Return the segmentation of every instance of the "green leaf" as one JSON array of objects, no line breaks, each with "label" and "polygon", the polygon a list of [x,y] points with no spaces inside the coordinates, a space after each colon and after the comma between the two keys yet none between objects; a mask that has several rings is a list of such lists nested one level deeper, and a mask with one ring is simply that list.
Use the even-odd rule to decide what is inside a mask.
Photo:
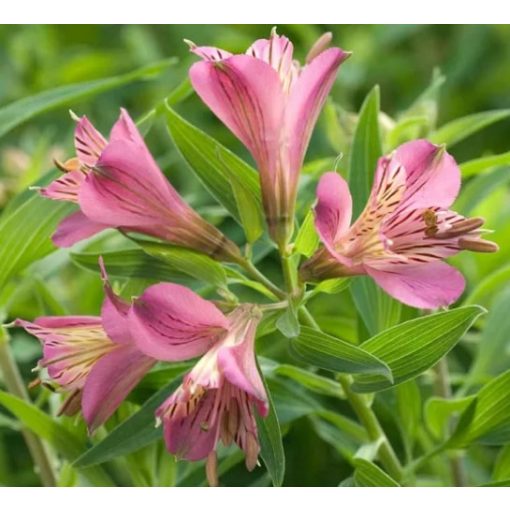
[{"label": "green leaf", "polygon": [[470,381],[476,381],[481,375],[495,375],[508,366],[509,359],[509,354],[506,350],[509,343],[510,331],[510,288],[507,288],[496,298],[486,319],[478,349],[478,353],[473,364],[468,377]]},{"label": "green leaf", "polygon": [[379,87],[375,86],[367,96],[361,108],[352,144],[349,166],[349,185],[353,200],[353,218],[357,218],[367,203],[373,181],[378,159],[382,154],[382,149],[378,123],[380,96]]},{"label": "green leaf", "polygon": [[352,282],[350,278],[332,278],[330,279],[324,280],[319,283],[315,286],[311,292],[312,296],[320,293],[333,294],[337,294],[345,290],[349,287]]},{"label": "green leaf", "polygon": [[[84,441],[38,408],[34,405],[4,391],[0,391],[0,404],[13,414],[25,427],[50,444],[64,457],[71,462],[84,451],[85,445]],[[96,486],[109,486],[113,485],[107,474],[100,468],[88,469],[80,470],[84,477],[92,484]]]},{"label": "green leaf", "polygon": [[233,191],[241,221],[245,232],[247,242],[252,244],[264,233],[264,221],[261,212],[260,203],[253,199],[253,195],[246,185],[238,180],[234,175],[230,183]]},{"label": "green leaf", "polygon": [[392,326],[398,324],[401,314],[401,304],[383,291],[377,285],[372,279],[366,276],[355,277],[350,286],[351,293],[358,311],[369,334],[374,335]]},{"label": "green leaf", "polygon": [[442,126],[430,135],[429,139],[434,143],[439,144],[445,144],[450,147],[462,140],[492,124],[504,119],[510,116],[510,109],[504,109],[500,110],[495,110],[477,113],[456,119]]},{"label": "green leaf", "polygon": [[373,355],[360,348],[329,335],[309,327],[302,326],[299,336],[290,341],[291,349],[292,353],[303,361],[318,367],[336,372],[353,373],[376,374],[385,380],[392,381],[392,373],[386,364]]},{"label": "green leaf", "polygon": [[463,179],[471,176],[486,172],[500,166],[510,166],[510,151],[505,153],[491,156],[487,156],[468,161],[461,164],[460,167]]},{"label": "green leaf", "polygon": [[310,210],[305,217],[297,234],[294,245],[295,247],[295,251],[306,257],[310,257],[314,252],[316,250],[319,243],[319,238],[314,226],[314,214],[312,210]]},{"label": "green leaf", "polygon": [[455,203],[455,210],[467,215],[471,213],[481,202],[495,191],[507,185],[510,180],[510,168],[506,167],[500,167],[489,173],[482,174],[476,177],[464,186],[460,195]]},{"label": "green leaf", "polygon": [[249,165],[214,139],[185,120],[169,107],[166,108],[167,124],[169,132],[177,148],[194,173],[216,200],[225,207],[239,223],[243,226],[243,214],[246,215],[246,211],[241,213],[231,182],[236,182],[236,188],[243,187],[242,197],[250,197],[253,207],[250,216],[251,218],[255,209],[262,218],[261,192],[257,172]]},{"label": "green leaf", "polygon": [[[68,203],[52,201],[39,197],[34,190],[29,193],[22,193],[23,201],[17,199],[17,208],[9,207],[0,218],[0,288],[4,286],[9,279],[18,274],[32,263],[56,250],[50,239],[58,224],[62,219],[73,211],[74,206]],[[38,183],[47,182],[49,176]]]},{"label": "green leaf", "polygon": [[68,85],[45,91],[35,95],[23,98],[0,108],[0,137],[4,135],[19,125],[37,115],[84,99],[122,86],[140,80],[148,79],[156,76],[178,61],[174,57],[146,66],[123,75],[87,82]]},{"label": "green leaf", "polygon": [[510,264],[507,264],[482,279],[465,300],[464,304],[467,305],[483,302],[493,297],[500,289],[505,287],[510,279]]},{"label": "green leaf", "polygon": [[279,331],[287,338],[293,338],[299,335],[300,331],[300,325],[294,307],[290,304],[285,311],[279,317],[276,322],[276,326]]},{"label": "green leaf", "polygon": [[472,405],[465,410],[454,433],[449,445],[453,447],[468,445],[476,440],[486,444],[504,444],[510,442],[510,370],[505,372],[482,387]]},{"label": "green leaf", "polygon": [[177,282],[183,284],[187,284],[192,280],[189,276],[173,267],[165,261],[151,256],[141,249],[131,249],[100,253],[81,252],[79,253],[71,253],[71,258],[74,263],[83,268],[96,273],[100,272],[98,261],[99,257],[102,256],[109,275],[115,277],[134,278],[151,279],[159,281],[164,281]]},{"label": "green leaf", "polygon": [[173,269],[186,274],[200,281],[206,282],[217,287],[225,288],[227,285],[227,279],[225,270],[220,263],[201,253],[181,247],[168,245],[161,243],[140,240],[136,240],[137,244],[149,255],[165,262]]},{"label": "green leaf", "polygon": [[354,459],[355,470],[354,477],[355,484],[359,487],[399,487],[399,484],[375,464],[364,459],[358,458],[360,459]]},{"label": "green leaf", "polygon": [[332,379],[327,378],[314,373],[292,365],[283,364],[278,366],[274,369],[274,373],[281,376],[286,377],[299,384],[308,390],[316,393],[332,397],[339,398],[345,395],[340,384]]},{"label": "green leaf", "polygon": [[395,392],[397,401],[398,421],[401,430],[406,451],[409,457],[411,456],[413,447],[422,418],[422,404],[420,388],[415,380],[410,380],[399,385],[395,388]]},{"label": "green leaf", "polygon": [[120,456],[136,451],[161,438],[161,428],[155,426],[155,411],[170,395],[180,385],[182,373],[156,393],[134,414],[110,432],[106,437],[86,451],[74,462],[74,467],[86,467],[100,464]]},{"label": "green leaf", "polygon": [[500,451],[495,462],[492,477],[493,480],[498,481],[510,479],[510,444],[503,447]]},{"label": "green leaf", "polygon": [[446,399],[438,397],[431,397],[427,402],[425,406],[425,419],[427,426],[430,431],[437,439],[441,439],[444,435],[447,425],[454,414],[463,412],[474,400],[474,395],[459,399]]},{"label": "green leaf", "polygon": [[362,348],[387,364],[390,368],[394,379],[393,383],[378,375],[356,375],[353,389],[358,392],[371,392],[380,391],[408,380],[412,379],[430,368],[451,350],[478,317],[486,311],[482,307],[472,305],[418,318],[400,324],[380,333],[363,343]]},{"label": "green leaf", "polygon": [[282,436],[278,419],[270,392],[265,382],[266,392],[268,397],[269,409],[268,417],[262,418],[256,413],[255,413],[261,450],[260,454],[268,472],[271,477],[274,486],[280,487],[283,483],[285,472],[285,455],[282,442]]}]

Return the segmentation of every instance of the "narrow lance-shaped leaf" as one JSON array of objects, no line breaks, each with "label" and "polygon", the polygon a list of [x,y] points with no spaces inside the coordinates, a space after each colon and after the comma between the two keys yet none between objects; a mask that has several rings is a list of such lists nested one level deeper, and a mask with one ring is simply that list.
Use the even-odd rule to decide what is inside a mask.
[{"label": "narrow lance-shaped leaf", "polygon": [[356,468],[354,476],[354,480],[357,487],[399,487],[399,484],[375,464],[364,459],[355,459],[354,464]]},{"label": "narrow lance-shaped leaf", "polygon": [[167,105],[166,113],[168,130],[177,148],[194,173],[216,200],[226,208],[238,222],[242,225],[242,216],[239,210],[235,194],[232,188],[232,182],[236,182],[236,186],[243,186],[243,196],[249,196],[259,212],[259,216],[263,217],[262,212],[260,187],[257,173],[252,167],[211,137],[185,120]]},{"label": "narrow lance-shaped leaf", "polygon": [[[50,444],[67,460],[72,461],[81,454],[85,447],[85,442],[52,418],[39,409],[34,405],[4,391],[0,391],[0,405],[9,410],[21,423],[35,434]],[[96,486],[110,486],[114,485],[112,481],[104,471],[98,467],[87,469],[80,469],[80,471],[88,481]]]},{"label": "narrow lance-shaped leaf", "polygon": [[360,392],[371,392],[383,390],[413,378],[429,369],[451,350],[473,323],[485,310],[478,306],[467,306],[411,320],[393,327],[378,334],[361,345],[364,350],[376,356],[390,367],[394,379],[393,383],[378,375],[356,375],[353,390]]},{"label": "narrow lance-shaped leaf", "polygon": [[168,245],[161,243],[137,240],[137,242],[145,252],[153,257],[161,259],[177,271],[190,275],[200,281],[206,282],[219,287],[226,287],[227,282],[226,273],[224,269],[220,263],[201,253],[181,247]]},{"label": "narrow lance-shaped leaf", "polygon": [[110,432],[106,437],[86,451],[74,462],[74,466],[79,467],[87,467],[102,463],[138,450],[159,439],[162,435],[161,428],[155,426],[155,411],[172,392],[177,388],[180,383],[180,374],[156,393],[134,414]]},{"label": "narrow lance-shaped leaf", "polygon": [[299,336],[290,341],[292,353],[303,361],[318,367],[336,372],[353,373],[377,374],[391,385],[392,376],[391,371],[386,364],[375,356],[360,348],[327,334],[309,327],[302,326]]},{"label": "narrow lance-shaped leaf", "polygon": [[451,146],[461,141],[471,135],[493,124],[510,116],[510,109],[503,109],[483,112],[472,114],[452,121],[442,126],[430,135],[429,139],[434,143],[439,144],[445,144]]},{"label": "narrow lance-shaped leaf", "polygon": [[97,94],[112,90],[132,82],[157,76],[163,71],[178,61],[174,57],[119,76],[68,85],[44,91],[38,94],[21,99],[0,108],[0,137],[24,122],[39,114],[61,107]]},{"label": "narrow lance-shaped leaf", "polygon": [[282,486],[285,473],[285,455],[282,442],[282,434],[280,428],[278,417],[275,410],[273,401],[267,384],[264,382],[269,403],[269,415],[265,418],[261,418],[255,413],[257,422],[258,432],[261,450],[260,454],[271,478],[274,486]]},{"label": "narrow lance-shaped leaf", "polygon": [[[20,199],[15,199],[16,207],[12,206],[8,208],[0,218],[0,287],[3,287],[10,278],[16,275],[35,261],[56,250],[50,238],[60,220],[73,210],[73,205],[68,203],[48,201],[37,195],[35,191],[30,191],[21,194]],[[35,183],[40,184],[47,182],[49,175]]]}]

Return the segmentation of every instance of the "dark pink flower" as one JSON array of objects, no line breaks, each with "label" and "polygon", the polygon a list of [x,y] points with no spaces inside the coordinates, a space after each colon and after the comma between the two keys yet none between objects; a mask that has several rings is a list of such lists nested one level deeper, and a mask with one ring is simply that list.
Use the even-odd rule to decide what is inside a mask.
[{"label": "dark pink flower", "polygon": [[200,97],[250,151],[259,168],[264,207],[271,236],[280,246],[284,245],[292,233],[298,177],[315,123],[333,83],[339,66],[350,55],[339,48],[326,49],[330,36],[323,37],[312,49],[306,64],[303,68],[293,58],[293,45],[286,37],[278,36],[274,30],[269,39],[257,40],[243,55],[233,55],[226,51],[210,47],[198,47],[190,42],[191,50],[204,60],[193,65],[190,71],[191,82]]},{"label": "dark pink flower", "polygon": [[459,192],[461,180],[459,168],[452,157],[441,147],[436,146],[425,140],[418,140],[401,145],[391,156],[380,158],[368,204],[360,216],[351,226],[352,201],[347,184],[340,176],[332,172],[323,175],[317,188],[316,228],[325,246],[301,267],[302,279],[320,279],[328,277],[368,274],[390,295],[408,305],[420,308],[434,308],[448,305],[455,301],[463,291],[465,283],[461,272],[441,261],[464,249],[485,252],[497,251],[497,245],[481,239],[483,218],[465,218],[449,209]]},{"label": "dark pink flower", "polygon": [[[255,409],[264,418],[268,412],[267,396],[256,364],[254,346],[256,327],[262,316],[256,306],[247,304],[240,306],[226,318],[228,327],[185,377],[181,386],[161,405],[156,414],[163,424],[166,444],[169,451],[181,458],[194,461],[213,455],[219,439],[227,446],[234,442],[245,452],[247,468],[251,470],[255,467],[260,449],[255,418]],[[148,342],[148,336],[140,337],[138,344],[142,350],[148,344],[147,353],[155,353],[166,359],[174,358],[174,347],[167,342],[165,319],[162,312],[156,321],[161,329]],[[183,330],[185,335],[194,322],[202,323],[201,314],[196,312],[193,320],[190,311],[183,319]],[[172,329],[175,318],[171,316],[169,323]]]},{"label": "dark pink flower", "polygon": [[188,206],[164,176],[154,160],[133,121],[125,110],[121,110],[120,118],[113,127],[108,142],[85,117],[79,118],[75,133],[75,144],[77,157],[60,166],[65,174],[40,191],[41,195],[56,200],[63,200],[77,203],[81,209],[62,221],[52,239],[59,246],[69,246],[107,228],[118,228],[128,232],[136,232],[153,236],[171,244],[182,246],[206,253],[220,259],[234,261],[240,257],[238,248],[215,227],[200,217],[192,208]]}]

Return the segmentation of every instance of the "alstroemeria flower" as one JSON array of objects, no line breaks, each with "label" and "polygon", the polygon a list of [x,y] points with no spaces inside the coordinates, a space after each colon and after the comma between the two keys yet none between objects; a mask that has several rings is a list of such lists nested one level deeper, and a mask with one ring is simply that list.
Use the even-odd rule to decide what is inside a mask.
[{"label": "alstroemeria flower", "polygon": [[[227,316],[227,328],[185,377],[181,386],[158,408],[156,415],[162,421],[167,449],[178,457],[193,461],[213,455],[219,439],[227,446],[234,442],[245,452],[247,468],[251,470],[255,467],[260,449],[255,418],[255,409],[264,418],[268,412],[267,395],[256,365],[254,347],[256,328],[261,318],[261,313],[255,305],[244,304]],[[165,309],[161,308],[154,322],[161,329],[148,341],[149,335],[139,337],[138,346],[146,352],[167,359],[175,359],[174,348],[166,339]],[[191,310],[183,319],[183,332],[196,323],[199,327],[204,320],[200,310]],[[171,317],[168,324],[169,329],[173,329],[175,318]]]},{"label": "alstroemeria flower", "polygon": [[368,205],[351,227],[352,201],[347,184],[340,176],[332,172],[323,175],[318,186],[315,225],[325,248],[321,249],[301,267],[302,280],[324,279],[329,277],[367,274],[390,295],[408,305],[419,308],[434,308],[449,305],[459,297],[465,286],[464,278],[459,271],[442,261],[462,250],[492,252],[497,250],[497,244],[481,239],[483,218],[466,218],[449,209],[459,192],[461,181],[460,171],[454,159],[443,149],[423,139],[402,144],[391,156],[380,158]]},{"label": "alstroemeria flower", "polygon": [[165,177],[154,160],[136,126],[126,111],[122,109],[118,120],[113,127],[108,141],[98,132],[85,116],[78,119],[75,134],[75,144],[77,157],[60,166],[65,174],[40,191],[41,195],[56,200],[63,200],[77,203],[81,210],[62,220],[52,240],[59,246],[66,247],[107,228],[116,228],[129,232],[143,233],[160,239],[171,244],[182,246],[206,253],[216,258],[234,261],[240,256],[237,246],[229,240],[215,227],[206,221],[187,205]]},{"label": "alstroemeria flower", "polygon": [[70,415],[69,410],[77,411],[81,402],[82,413],[91,433],[107,420],[156,361],[143,353],[137,348],[129,331],[127,321],[127,312],[130,305],[114,296],[106,282],[107,296],[102,306],[101,317],[85,316],[39,317],[33,322],[18,319],[15,323],[42,341],[44,355],[38,365],[42,368],[46,368],[52,381],[57,384],[60,390],[69,394],[62,411]]},{"label": "alstroemeria flower", "polygon": [[226,51],[211,47],[198,47],[190,42],[191,51],[203,58],[202,62],[195,63],[190,70],[190,77],[193,87],[204,102],[250,151],[259,168],[264,207],[267,221],[271,236],[280,246],[284,245],[292,233],[298,177],[315,123],[334,81],[339,66],[350,54],[338,48],[325,49],[330,41],[330,33],[322,37],[312,49],[303,68],[293,58],[293,45],[286,37],[280,36],[273,30],[269,39],[259,39],[242,55],[233,55]]}]

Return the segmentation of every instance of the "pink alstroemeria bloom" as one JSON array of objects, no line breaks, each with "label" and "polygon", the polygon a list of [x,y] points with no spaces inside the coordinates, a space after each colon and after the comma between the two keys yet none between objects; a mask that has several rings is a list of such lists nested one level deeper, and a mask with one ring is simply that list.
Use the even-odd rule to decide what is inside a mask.
[{"label": "pink alstroemeria bloom", "polygon": [[223,260],[236,261],[240,256],[237,246],[229,240],[215,227],[199,216],[181,197],[164,176],[154,160],[136,126],[126,111],[122,109],[118,121],[114,124],[108,141],[98,132],[85,116],[78,119],[75,134],[75,144],[77,157],[59,166],[66,173],[39,192],[49,199],[76,202],[81,210],[62,220],[52,240],[59,246],[66,247],[107,228],[118,228],[124,231],[142,233],[158,238],[168,243],[193,249]]},{"label": "pink alstroemeria bloom", "polygon": [[402,145],[389,156],[380,158],[368,205],[351,227],[352,201],[347,184],[340,176],[332,172],[323,175],[318,186],[315,225],[324,246],[301,267],[302,280],[310,280],[341,276],[367,274],[391,296],[410,306],[427,309],[450,305],[462,294],[466,282],[460,272],[441,260],[465,250],[491,253],[499,248],[494,243],[481,239],[483,218],[466,218],[449,209],[459,192],[461,181],[460,171],[454,159],[444,149],[424,140],[416,140]]},{"label": "pink alstroemeria bloom", "polygon": [[[255,305],[243,304],[226,317],[227,328],[219,338],[215,337],[211,347],[184,378],[182,385],[159,407],[156,414],[163,424],[165,441],[168,450],[179,457],[192,461],[213,456],[219,438],[226,446],[234,442],[246,453],[246,467],[250,470],[255,467],[260,449],[254,412],[255,408],[262,417],[267,416],[268,408],[267,395],[256,365],[254,346],[256,329],[262,315]],[[138,346],[147,353],[166,359],[176,359],[174,346],[169,344],[165,332],[175,327],[173,316],[166,326],[166,309],[162,308],[154,321],[161,329],[152,337],[145,328],[143,336],[139,336]],[[184,328],[201,326],[204,319],[200,310],[191,310],[183,319]]]},{"label": "pink alstroemeria bloom", "polygon": [[188,41],[192,51],[204,60],[191,66],[190,77],[193,87],[204,102],[249,150],[259,169],[265,214],[271,236],[279,246],[284,246],[292,234],[298,177],[315,123],[335,79],[338,67],[350,54],[339,48],[327,48],[332,34],[325,34],[314,46],[308,56],[306,64],[303,68],[293,58],[293,45],[286,37],[280,36],[273,30],[269,39],[261,39],[254,42],[244,54],[234,55],[226,51],[211,47],[199,47]]},{"label": "pink alstroemeria bloom", "polygon": [[101,317],[85,316],[39,317],[33,322],[18,319],[15,323],[42,341],[44,355],[38,365],[42,368],[46,368],[52,381],[56,383],[61,391],[70,393],[61,411],[67,414],[73,414],[78,410],[81,402],[82,412],[90,433],[107,420],[156,361],[143,353],[137,348],[128,329],[127,313],[130,305],[114,296],[106,281],[107,295],[102,307]]}]

